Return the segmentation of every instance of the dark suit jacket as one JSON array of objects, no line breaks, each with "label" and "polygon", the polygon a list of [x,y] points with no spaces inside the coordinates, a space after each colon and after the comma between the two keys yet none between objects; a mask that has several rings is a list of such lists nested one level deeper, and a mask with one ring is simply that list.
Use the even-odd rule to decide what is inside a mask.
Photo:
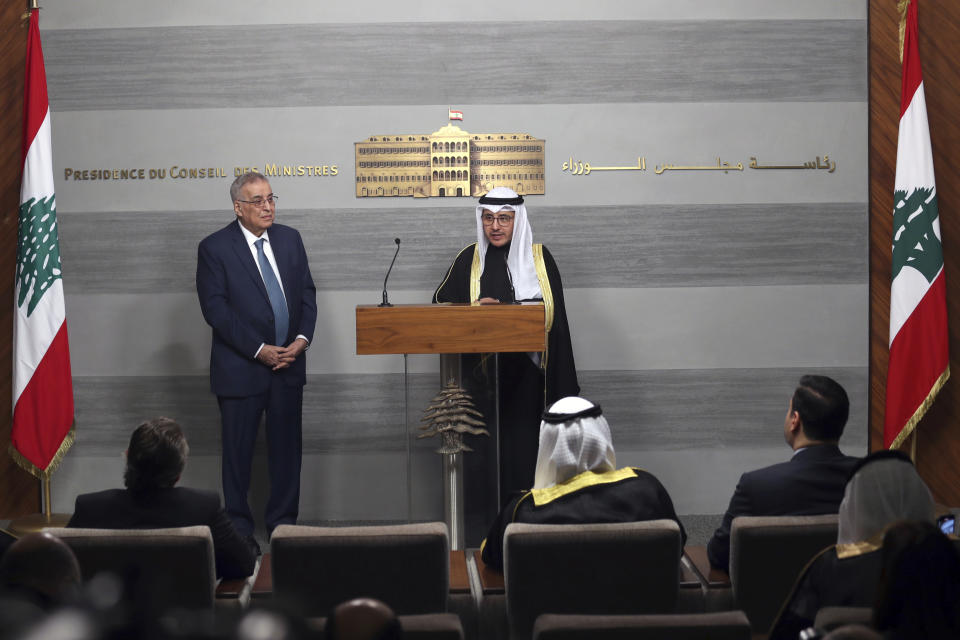
[{"label": "dark suit jacket", "polygon": [[858,458],[843,455],[836,445],[815,445],[798,452],[788,461],[746,473],[741,476],[720,526],[707,545],[708,556],[712,567],[729,571],[729,556],[730,534],[733,519],[738,516],[813,515],[837,513],[850,474]]},{"label": "dark suit jacket", "polygon": [[[212,392],[219,396],[247,396],[265,392],[269,387],[271,376],[278,376],[289,385],[305,385],[305,358],[301,355],[290,367],[274,372],[254,358],[261,344],[271,345],[276,341],[273,313],[262,277],[237,221],[233,221],[224,228],[206,237],[199,245],[196,281],[201,309],[206,322],[213,328],[210,370]],[[278,266],[289,313],[289,331],[283,347],[300,334],[312,341],[317,312],[315,289],[301,237],[295,229],[274,223],[268,230],[269,240]]]},{"label": "dark suit jacket", "polygon": [[76,500],[74,513],[67,526],[79,528],[130,529],[165,528],[206,525],[211,529],[214,545],[217,577],[238,578],[252,574],[255,564],[255,557],[251,549],[236,531],[220,504],[220,498],[216,493],[188,488],[174,487],[155,491],[142,495],[136,495],[125,489],[114,489],[79,495]]}]

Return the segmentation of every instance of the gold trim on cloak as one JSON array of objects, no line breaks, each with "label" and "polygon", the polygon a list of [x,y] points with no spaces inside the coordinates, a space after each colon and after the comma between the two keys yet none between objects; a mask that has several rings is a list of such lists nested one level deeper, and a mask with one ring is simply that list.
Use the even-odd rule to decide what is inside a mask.
[{"label": "gold trim on cloak", "polygon": [[840,543],[836,544],[836,552],[839,559],[844,559],[861,555],[879,550],[882,546],[882,542],[886,528],[885,529],[866,540],[850,543]]},{"label": "gold trim on cloak", "polygon": [[[552,329],[554,317],[554,300],[543,257],[543,245],[538,243],[533,245],[533,256],[535,268],[543,299],[545,310],[545,326],[544,330],[545,348],[541,355],[541,359],[540,366],[545,375],[549,352],[549,334]],[[544,386],[544,394],[546,395],[546,383]],[[546,397],[544,399],[546,404]]]},{"label": "gold trim on cloak", "polygon": [[444,279],[435,291],[434,296],[435,300],[441,290],[446,284],[449,280],[455,266],[461,254],[470,249],[474,247],[476,243],[469,245],[460,250],[448,270],[444,278]]},{"label": "gold trim on cloak", "polygon": [[479,255],[480,255],[478,244],[475,242],[470,277],[470,300],[471,304],[476,304],[480,297],[480,282],[481,268]]},{"label": "gold trim on cloak", "polygon": [[587,470],[560,484],[545,488],[531,490],[535,506],[542,506],[563,497],[592,486],[612,483],[637,476],[637,469],[627,467],[617,470],[599,473]]},{"label": "gold trim on cloak", "polygon": [[[590,470],[583,472],[563,483],[542,489],[533,489],[525,493],[517,502],[511,514],[510,522],[516,522],[516,513],[525,500],[533,498],[535,506],[542,506],[562,497],[588,487],[612,483],[638,476],[638,468],[626,467],[621,469],[607,472],[598,473]],[[482,554],[487,542],[486,537],[481,543],[480,550]]]}]

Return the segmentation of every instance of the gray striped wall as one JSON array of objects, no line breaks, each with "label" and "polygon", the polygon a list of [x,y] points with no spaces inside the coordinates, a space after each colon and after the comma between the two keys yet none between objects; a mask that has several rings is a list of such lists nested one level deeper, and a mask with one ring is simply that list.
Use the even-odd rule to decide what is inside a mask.
[{"label": "gray striped wall", "polygon": [[[307,521],[373,521],[406,519],[403,357],[354,355],[354,306],[375,301],[397,236],[404,242],[390,285],[395,302],[425,301],[459,248],[473,240],[472,203],[469,199],[355,199],[352,144],[373,134],[430,133],[444,125],[448,106],[465,111],[464,130],[479,133],[522,131],[546,140],[546,194],[527,199],[536,240],[549,246],[562,272],[583,394],[602,403],[614,432],[619,463],[643,466],[662,478],[682,514],[721,513],[741,471],[787,458],[781,426],[790,391],[802,372],[835,375],[850,393],[853,407],[843,447],[852,454],[866,451],[867,329],[867,199],[866,4],[861,2],[717,1],[486,3],[482,15],[451,3],[372,2],[358,6],[297,0],[267,9],[251,0],[108,4],[99,0],[47,0],[41,21],[53,120],[54,162],[77,410],[78,442],[54,478],[54,509],[68,512],[77,493],[118,485],[128,433],[140,420],[160,413],[177,417],[186,425],[193,452],[184,483],[219,488],[219,415],[207,383],[210,334],[200,315],[194,288],[197,242],[231,220],[226,180],[65,181],[64,169],[206,167],[262,166],[266,163],[339,165],[338,177],[274,178],[281,220],[302,230],[318,290],[319,316],[303,409],[305,458],[301,515]],[[428,441],[414,442],[412,518],[441,518],[439,465]],[[711,164],[717,161],[797,164],[828,153],[837,171],[655,172],[655,164]],[[407,361],[411,417],[437,392],[437,357],[415,356]],[[649,170],[572,176],[560,168],[569,158],[605,166],[632,164],[644,155]],[[254,502],[266,502],[263,450],[255,462]]]}]

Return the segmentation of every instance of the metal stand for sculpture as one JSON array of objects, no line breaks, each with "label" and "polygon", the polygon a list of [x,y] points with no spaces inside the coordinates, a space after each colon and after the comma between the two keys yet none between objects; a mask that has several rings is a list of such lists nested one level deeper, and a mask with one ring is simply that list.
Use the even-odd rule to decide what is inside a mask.
[{"label": "metal stand for sculpture", "polygon": [[443,456],[443,476],[445,517],[451,537],[451,549],[457,550],[463,548],[464,538],[463,452],[474,450],[464,443],[464,434],[489,436],[482,414],[475,408],[471,396],[451,380],[438,395],[434,397],[421,420],[424,424],[418,428],[423,431],[417,438],[440,436],[442,442],[436,452]]}]

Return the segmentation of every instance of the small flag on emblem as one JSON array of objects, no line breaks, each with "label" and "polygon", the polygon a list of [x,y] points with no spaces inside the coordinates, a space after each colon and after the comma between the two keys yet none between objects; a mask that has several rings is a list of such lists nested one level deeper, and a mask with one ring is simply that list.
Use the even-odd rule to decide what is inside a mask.
[{"label": "small flag on emblem", "polygon": [[463,121],[463,112],[458,110],[449,109],[449,120],[456,120]]}]

